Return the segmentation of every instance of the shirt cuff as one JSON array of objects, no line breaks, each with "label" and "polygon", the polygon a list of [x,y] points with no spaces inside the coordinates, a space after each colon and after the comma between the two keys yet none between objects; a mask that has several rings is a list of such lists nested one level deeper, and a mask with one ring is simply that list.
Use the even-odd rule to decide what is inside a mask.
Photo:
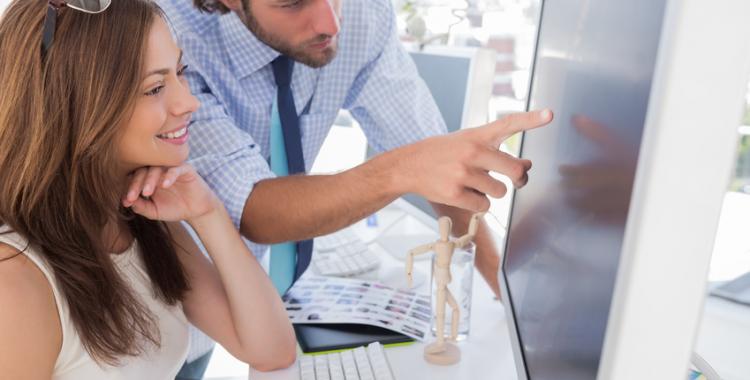
[{"label": "shirt cuff", "polygon": [[[265,162],[248,156],[243,152],[237,152],[223,157],[223,162],[219,165],[215,162],[217,158],[202,157],[190,162],[211,188],[224,205],[235,227],[239,230],[245,205],[256,183],[263,180],[275,177],[274,173],[270,170]],[[267,246],[244,239],[246,243],[256,257],[260,259],[267,250]],[[209,168],[210,172],[203,170]]]}]

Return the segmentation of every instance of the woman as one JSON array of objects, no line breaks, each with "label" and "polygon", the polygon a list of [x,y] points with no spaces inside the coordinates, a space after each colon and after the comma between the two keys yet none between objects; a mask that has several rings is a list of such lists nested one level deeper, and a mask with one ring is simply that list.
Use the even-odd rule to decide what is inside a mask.
[{"label": "woman", "polygon": [[[68,8],[60,9],[50,46],[41,48],[47,0],[14,0],[0,21],[0,290],[0,377],[12,379],[172,379],[186,358],[189,320],[240,359],[263,371],[288,366],[295,360],[296,342],[282,303],[271,283],[243,242],[218,199],[185,161],[188,156],[188,121],[198,105],[182,75],[181,54],[158,7],[148,0],[116,0],[102,13],[89,14]],[[211,265],[191,239],[180,221],[186,222],[195,230],[213,261]]]}]

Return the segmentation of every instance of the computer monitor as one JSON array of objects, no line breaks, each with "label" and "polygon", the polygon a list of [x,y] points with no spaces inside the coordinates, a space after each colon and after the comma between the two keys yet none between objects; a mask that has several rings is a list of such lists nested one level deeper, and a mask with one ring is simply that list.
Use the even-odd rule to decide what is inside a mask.
[{"label": "computer monitor", "polygon": [[534,163],[530,184],[515,195],[503,268],[516,327],[515,336],[518,340],[526,373],[530,379],[596,379],[625,229],[626,222],[663,20],[665,0],[595,1],[547,1],[543,6],[529,105],[529,109],[548,107],[556,111],[555,120],[549,127],[526,134],[520,154]]},{"label": "computer monitor", "polygon": [[[741,36],[750,30],[734,12],[748,12],[748,2],[734,1],[712,6],[705,2],[668,2],[664,0],[559,0],[543,2],[528,108],[552,108],[556,114],[552,125],[525,134],[520,155],[534,162],[528,185],[515,194],[500,279],[519,378],[537,380],[654,378],[677,379],[685,374],[700,310],[701,296],[724,186],[728,184],[732,158],[730,153],[747,78],[748,49]],[[721,62],[722,67],[710,71],[711,62]],[[699,183],[689,183],[697,174],[701,176]]]},{"label": "computer monitor", "polygon": [[448,131],[453,132],[463,128],[479,126],[485,124],[488,119],[488,112],[495,72],[496,56],[495,52],[489,49],[466,47],[427,46],[424,50],[410,53],[419,74],[426,84],[430,91],[446,124]]}]

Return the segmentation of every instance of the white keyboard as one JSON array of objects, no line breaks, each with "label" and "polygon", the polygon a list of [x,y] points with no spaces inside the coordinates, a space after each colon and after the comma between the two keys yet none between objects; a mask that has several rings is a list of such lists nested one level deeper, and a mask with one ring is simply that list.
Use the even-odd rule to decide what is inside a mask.
[{"label": "white keyboard", "polygon": [[301,357],[299,362],[300,380],[394,380],[393,375],[382,346],[379,342],[374,342],[365,347],[359,347],[353,350],[313,356],[307,355]]},{"label": "white keyboard", "polygon": [[370,252],[366,244],[352,231],[346,229],[335,233],[317,238],[314,244],[315,254],[313,263],[320,275],[329,276],[346,277],[353,276],[368,272],[377,269],[380,264],[380,260],[375,253]]}]

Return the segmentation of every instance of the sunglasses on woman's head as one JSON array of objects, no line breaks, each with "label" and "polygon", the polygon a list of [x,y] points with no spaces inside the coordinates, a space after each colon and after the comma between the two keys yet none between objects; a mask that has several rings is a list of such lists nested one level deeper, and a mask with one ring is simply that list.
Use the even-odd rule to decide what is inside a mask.
[{"label": "sunglasses on woman's head", "polygon": [[65,7],[91,14],[96,14],[105,11],[110,5],[112,0],[49,0],[48,5],[47,12],[44,24],[43,37],[43,45],[42,47],[44,55],[49,49],[53,41],[56,27],[57,15],[60,9]]}]

